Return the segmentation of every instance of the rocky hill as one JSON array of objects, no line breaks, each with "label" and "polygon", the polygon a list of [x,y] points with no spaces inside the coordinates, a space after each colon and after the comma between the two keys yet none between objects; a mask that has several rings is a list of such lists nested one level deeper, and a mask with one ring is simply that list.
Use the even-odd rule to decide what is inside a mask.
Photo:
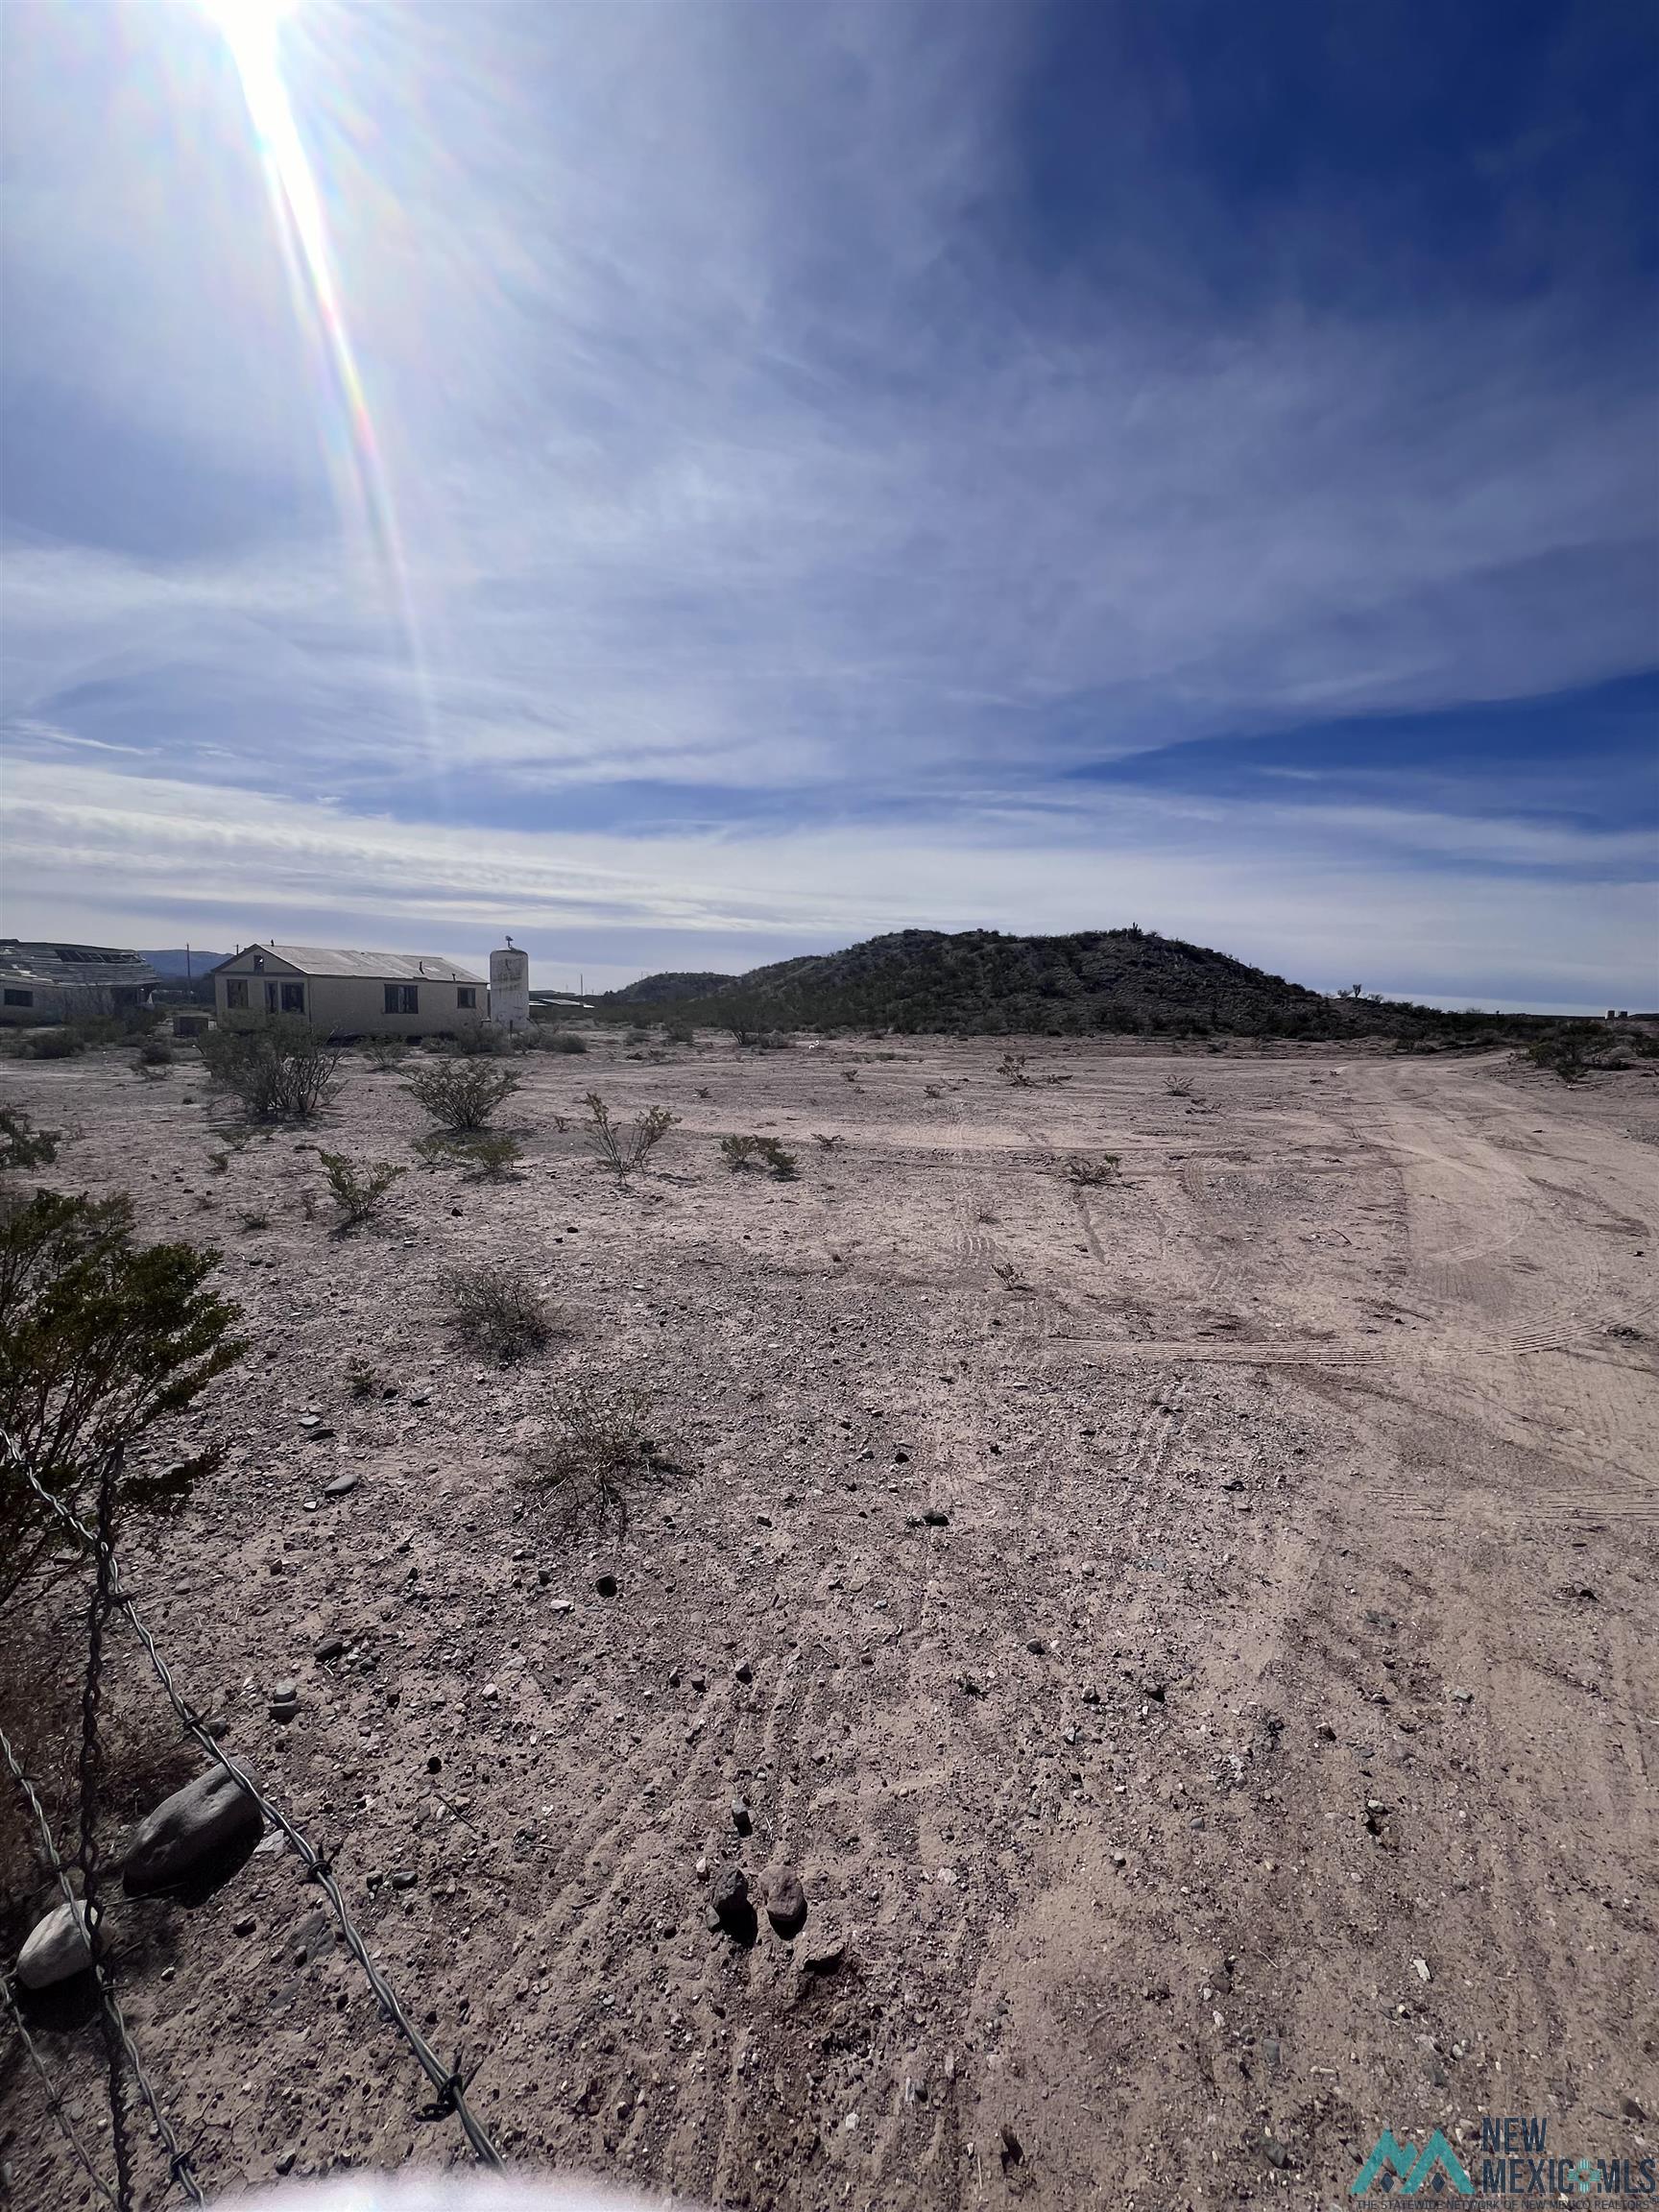
[{"label": "rocky hill", "polygon": [[661,1003],[684,999],[699,999],[711,996],[741,980],[727,974],[712,972],[663,972],[643,977],[606,995],[606,1002],[618,1004]]},{"label": "rocky hill", "polygon": [[1133,926],[1053,936],[907,930],[872,939],[839,951],[763,966],[735,978],[672,974],[647,977],[610,997],[618,1011],[646,1002],[674,1002],[678,1014],[698,1023],[784,1028],[869,1027],[926,1033],[1033,1034],[1139,1033],[1330,1037],[1384,1033],[1458,1038],[1516,1025],[1509,1018],[1458,1015],[1373,998],[1329,997],[1210,949]]}]

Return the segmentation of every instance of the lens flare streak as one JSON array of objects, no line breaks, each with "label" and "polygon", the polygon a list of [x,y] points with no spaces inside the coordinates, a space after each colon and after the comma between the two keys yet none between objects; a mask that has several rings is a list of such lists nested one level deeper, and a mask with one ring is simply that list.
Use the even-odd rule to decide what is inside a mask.
[{"label": "lens flare streak", "polygon": [[260,159],[298,318],[310,337],[330,391],[324,414],[324,438],[337,485],[364,530],[402,628],[430,743],[432,735],[430,688],[395,504],[343,307],[321,196],[284,80],[278,49],[279,0],[210,0],[210,10],[233,59]]}]

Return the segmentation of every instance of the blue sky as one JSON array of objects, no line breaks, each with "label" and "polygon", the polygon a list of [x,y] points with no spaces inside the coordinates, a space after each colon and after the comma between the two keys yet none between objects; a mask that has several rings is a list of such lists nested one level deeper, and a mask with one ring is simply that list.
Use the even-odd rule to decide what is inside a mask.
[{"label": "blue sky", "polygon": [[24,3],[7,11],[1,387],[7,930],[217,947],[258,935],[478,953],[510,927],[547,981],[675,966],[737,968],[901,926],[1161,926],[1310,981],[1483,1004],[1659,1004],[1659,578],[1653,361],[1659,23],[1647,0],[1237,7],[1233,0],[587,6]]}]

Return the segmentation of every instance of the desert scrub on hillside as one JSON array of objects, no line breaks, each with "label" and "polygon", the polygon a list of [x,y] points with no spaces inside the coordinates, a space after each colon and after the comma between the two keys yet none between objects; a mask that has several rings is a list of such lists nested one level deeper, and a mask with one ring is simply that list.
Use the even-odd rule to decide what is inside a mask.
[{"label": "desert scrub on hillside", "polygon": [[793,1179],[798,1169],[798,1156],[785,1149],[776,1138],[754,1135],[733,1135],[722,1140],[720,1149],[728,1166],[735,1173],[754,1167],[763,1167],[779,1179]]},{"label": "desert scrub on hillside", "polygon": [[549,1422],[525,1449],[527,1480],[532,1487],[552,1493],[572,1526],[601,1528],[612,1524],[625,1536],[633,1498],[639,1488],[671,1476],[678,1470],[650,1433],[653,1399],[643,1388],[582,1378],[553,1396]]},{"label": "desert scrub on hillside", "polygon": [[440,1280],[449,1303],[454,1326],[463,1340],[505,1362],[543,1346],[552,1335],[553,1320],[533,1280],[525,1270],[507,1262],[492,1262],[450,1268]]},{"label": "desert scrub on hillside", "polygon": [[[111,1452],[135,1441],[160,1416],[180,1412],[248,1348],[232,1334],[239,1309],[203,1287],[220,1259],[216,1251],[180,1242],[141,1246],[134,1241],[132,1205],[125,1196],[100,1200],[37,1191],[30,1201],[0,1200],[0,1429],[41,1483],[72,1510],[80,1510]],[[28,1488],[9,1453],[0,1461],[0,1599],[71,1549],[60,1523]],[[115,1483],[116,1510],[168,1510],[180,1504],[210,1458],[204,1455],[156,1471],[122,1466]]]},{"label": "desert scrub on hillside", "polygon": [[446,1060],[419,1070],[411,1075],[406,1087],[419,1105],[445,1130],[469,1132],[486,1129],[498,1108],[520,1087],[522,1078],[516,1070],[496,1069],[480,1057]]},{"label": "desert scrub on hillside", "polygon": [[373,1218],[380,1211],[393,1184],[408,1171],[401,1166],[384,1162],[357,1164],[343,1154],[319,1151],[319,1160],[326,1178],[329,1195],[338,1211],[341,1233],[352,1232]]},{"label": "desert scrub on hillside", "polygon": [[290,1018],[271,1021],[256,1027],[207,1031],[200,1038],[198,1049],[211,1084],[236,1097],[249,1118],[257,1121],[307,1120],[317,1115],[335,1094],[339,1049],[322,1043],[303,1021]]},{"label": "desert scrub on hillside", "polygon": [[665,1107],[653,1106],[628,1126],[613,1120],[606,1103],[597,1093],[589,1093],[585,1100],[589,1117],[582,1133],[587,1142],[602,1162],[615,1173],[619,1181],[647,1165],[651,1155],[679,1120]]}]

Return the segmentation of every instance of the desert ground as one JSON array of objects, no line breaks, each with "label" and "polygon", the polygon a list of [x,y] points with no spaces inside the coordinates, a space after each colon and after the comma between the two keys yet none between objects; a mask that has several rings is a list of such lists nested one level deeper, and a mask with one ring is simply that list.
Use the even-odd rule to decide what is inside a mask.
[{"label": "desert ground", "polygon": [[[608,1034],[584,1058],[534,1055],[503,1118],[526,1145],[516,1182],[410,1171],[377,1229],[332,1235],[310,1131],[281,1130],[209,1172],[217,1102],[191,1063],[141,1083],[124,1055],[7,1067],[0,1090],[72,1138],[41,1181],[135,1196],[145,1233],[216,1241],[252,1349],[156,1448],[228,1447],[182,1518],[123,1538],[127,1576],[183,1687],[336,1862],[360,1925],[508,2159],[724,2207],[1112,2206],[1118,2212],[1341,2202],[1381,2129],[1478,2149],[1483,2116],[1544,2117],[1551,2154],[1659,2155],[1659,1081],[1638,1070],[1569,1088],[1507,1056],[1026,1042],[1028,1085],[996,1072],[1008,1042],[865,1039],[741,1055],[725,1040],[656,1053]],[[455,2120],[418,2118],[431,2094],[286,1852],[260,1851],[206,1900],[121,1903],[109,1924],[129,2023],[211,2195],[343,2168],[466,2162]],[[639,1384],[673,1472],[637,1496],[626,1534],[571,1527],[522,1470],[550,1399],[577,1373]],[[546,1351],[500,1368],[453,1341],[440,1272],[489,1256],[533,1269],[561,1325]],[[14,2042],[0,2036],[0,2155],[28,2212],[92,2202]],[[124,1641],[110,1691],[127,1819],[198,1767]],[[426,1122],[398,1081],[351,1054],[320,1142],[360,1159],[402,1160]],[[682,1118],[649,1171],[622,1187],[585,1149],[575,1121],[589,1088],[625,1112],[661,1102]],[[713,1883],[797,1868],[810,1911],[792,1943],[761,1916],[749,1945],[708,1924]],[[107,2158],[97,2033],[39,2008],[36,2038]],[[30,1666],[73,1689],[80,1630],[66,1596],[29,1623]],[[801,1155],[796,1181],[729,1171],[716,1147],[732,1132],[774,1135]],[[14,1864],[8,1955],[50,1892]],[[166,2200],[165,2171],[139,2130],[144,2203]],[[1114,1180],[1074,1184],[1066,1163],[1111,1152]],[[269,1717],[280,1678],[300,1684],[298,1719]]]}]

